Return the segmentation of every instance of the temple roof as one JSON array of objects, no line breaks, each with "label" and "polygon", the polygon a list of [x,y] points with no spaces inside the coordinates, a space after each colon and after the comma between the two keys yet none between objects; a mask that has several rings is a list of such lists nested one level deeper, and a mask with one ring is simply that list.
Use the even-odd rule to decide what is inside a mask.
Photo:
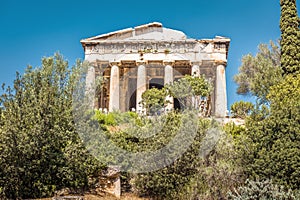
[{"label": "temple roof", "polygon": [[137,26],[133,28],[128,28],[96,36],[88,38],[81,40],[81,44],[88,43],[95,43],[107,41],[139,41],[144,40],[148,41],[155,40],[153,41],[183,40],[187,40],[187,38],[185,34],[181,31],[171,29],[163,27],[162,23],[157,22],[153,22],[143,25]]}]

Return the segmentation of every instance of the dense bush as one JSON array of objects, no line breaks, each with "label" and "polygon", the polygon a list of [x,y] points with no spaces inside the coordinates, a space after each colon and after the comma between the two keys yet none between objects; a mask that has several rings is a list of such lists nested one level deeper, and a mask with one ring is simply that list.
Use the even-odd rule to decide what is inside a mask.
[{"label": "dense bush", "polygon": [[[216,121],[209,119],[195,118],[187,111],[184,112],[168,112],[167,114],[156,117],[133,117],[134,121],[129,120],[113,125],[105,125],[106,134],[113,143],[125,150],[131,152],[155,151],[164,147],[177,135],[179,130],[184,131],[186,137],[182,139],[192,139],[191,146],[182,153],[182,155],[169,165],[155,171],[136,174],[126,174],[124,181],[130,184],[128,188],[130,188],[139,195],[160,199],[193,199],[198,198],[202,199],[217,198],[225,198],[228,190],[233,187],[238,185],[241,180],[240,171],[241,171],[235,163],[236,156],[234,152],[232,135],[222,132]],[[190,133],[194,130],[192,120],[197,124],[195,137],[189,138]],[[145,134],[152,131],[156,132],[150,137],[140,137]],[[177,144],[180,145],[182,141],[179,139]],[[128,115],[120,113],[116,115]],[[118,163],[125,165],[127,163]],[[153,167],[156,164],[152,163]]]},{"label": "dense bush", "polygon": [[232,117],[235,117],[245,119],[254,109],[254,105],[250,102],[238,101],[240,102],[236,102],[230,106],[232,107],[230,108]]},{"label": "dense bush", "polygon": [[78,61],[75,67],[69,68],[68,64],[59,54],[53,57],[43,58],[41,67],[34,69],[28,67],[24,75],[17,75],[13,88],[8,87],[1,96],[0,103],[3,107],[0,116],[0,193],[6,198],[14,199],[21,198],[38,198],[52,195],[55,191],[65,187],[83,190],[88,187],[88,176],[98,170],[98,164],[85,149],[75,129],[72,111],[72,94],[77,76],[78,69],[85,66]]},{"label": "dense bush", "polygon": [[159,89],[155,88],[151,88],[151,89],[145,91],[142,95],[142,101],[140,102],[147,111],[147,114],[150,115],[156,114],[170,102],[166,101],[167,92],[165,88]]},{"label": "dense bush", "polygon": [[246,180],[245,186],[242,186],[233,192],[229,192],[228,195],[228,199],[237,200],[290,200],[295,200],[299,198],[290,190],[286,190],[283,186],[279,186],[275,184],[273,184],[270,180],[260,181],[256,181]]},{"label": "dense bush", "polygon": [[128,123],[133,122],[136,120],[138,120],[138,116],[137,113],[133,112],[123,112],[117,111],[106,113],[101,112],[103,111],[95,110],[95,115],[93,118],[97,120],[102,127],[102,128],[106,128],[109,126],[115,126]]},{"label": "dense bush", "polygon": [[262,110],[254,112],[246,122],[246,127],[244,135],[243,156],[244,162],[243,166],[246,173],[253,178],[268,179],[272,179],[274,183],[293,189],[299,189],[300,181],[300,169],[299,165],[300,161],[300,153],[299,149],[300,143],[300,88],[300,78],[299,75],[295,77],[286,76],[284,81],[276,86],[273,86],[268,96],[268,98],[271,103],[270,110],[266,112]]},{"label": "dense bush", "polygon": [[[205,132],[209,126],[210,122],[202,119],[199,123],[199,127],[195,136],[189,149],[184,152],[183,151],[181,156],[168,166],[153,172],[139,174],[134,177],[133,184],[135,188],[140,195],[144,195],[158,198],[163,199],[175,199],[179,197],[180,191],[185,185],[189,183],[191,178],[195,176],[198,172],[197,166],[200,162],[201,158],[199,155],[200,147],[200,143],[205,134]],[[185,123],[190,124],[185,120],[193,120],[193,118],[188,118],[185,114],[173,113],[168,113],[165,117],[168,119],[163,129],[157,135],[147,142],[150,147],[154,150],[166,146],[171,139],[176,135],[180,128],[181,121],[184,125]],[[184,131],[186,132],[187,138],[190,131],[193,131],[192,127],[185,126]]]}]

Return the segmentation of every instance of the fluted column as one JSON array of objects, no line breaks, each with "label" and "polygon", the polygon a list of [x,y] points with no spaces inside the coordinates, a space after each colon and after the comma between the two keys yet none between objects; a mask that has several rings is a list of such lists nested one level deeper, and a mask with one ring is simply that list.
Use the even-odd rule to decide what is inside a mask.
[{"label": "fluted column", "polygon": [[[165,67],[164,76],[164,85],[169,84],[167,83],[172,83],[174,81],[173,68],[171,65],[171,63],[166,63]],[[172,110],[174,107],[174,101],[173,97],[169,96],[168,97],[167,95],[166,100],[170,102],[169,105],[168,103],[165,109],[168,110]]]},{"label": "fluted column", "polygon": [[86,79],[86,96],[88,97],[88,101],[90,105],[90,107],[92,110],[95,106],[95,68],[96,67],[92,66],[88,68]]},{"label": "fluted column", "polygon": [[120,81],[119,68],[117,65],[113,65],[111,68],[110,81],[110,91],[109,106],[109,110],[110,112],[114,110],[119,110],[119,105],[120,105],[119,101],[120,97]]},{"label": "fluted column", "polygon": [[[198,62],[197,63],[193,63],[192,66],[191,72],[191,76],[196,77],[200,77],[200,68]],[[192,99],[192,105],[193,105],[195,109],[199,109],[200,98],[199,96],[197,97],[193,96]]]},{"label": "fluted column", "polygon": [[136,109],[138,113],[145,113],[145,108],[143,108],[142,104],[139,103],[142,101],[142,96],[143,92],[145,92],[147,88],[146,81],[146,68],[143,64],[145,63],[140,63],[139,67],[138,65],[137,76],[137,81],[136,98]]},{"label": "fluted column", "polygon": [[191,73],[192,76],[199,77],[200,75],[200,69],[199,65],[193,64],[192,68]]},{"label": "fluted column", "polygon": [[217,65],[216,72],[216,90],[215,95],[216,93],[215,104],[215,116],[218,117],[224,117],[226,116],[227,106],[226,84],[225,69],[225,67],[226,63],[220,63]]}]

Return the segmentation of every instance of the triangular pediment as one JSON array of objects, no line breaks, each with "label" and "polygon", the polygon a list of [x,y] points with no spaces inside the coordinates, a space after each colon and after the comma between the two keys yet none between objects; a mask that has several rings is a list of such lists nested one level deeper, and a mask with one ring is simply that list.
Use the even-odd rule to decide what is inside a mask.
[{"label": "triangular pediment", "polygon": [[85,39],[81,40],[81,43],[97,42],[106,41],[118,41],[122,40],[126,41],[145,40],[160,40],[158,41],[165,40],[186,40],[187,38],[185,34],[181,31],[171,29],[167,28],[164,28],[162,24],[158,22],[154,22],[148,24],[137,26],[133,28],[128,28],[108,33]]}]

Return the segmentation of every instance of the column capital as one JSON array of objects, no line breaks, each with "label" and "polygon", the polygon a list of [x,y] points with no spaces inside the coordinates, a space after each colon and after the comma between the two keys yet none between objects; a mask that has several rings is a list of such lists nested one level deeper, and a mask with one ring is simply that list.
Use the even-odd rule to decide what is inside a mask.
[{"label": "column capital", "polygon": [[194,65],[196,65],[201,66],[202,62],[203,61],[195,61],[191,62],[192,67]]},{"label": "column capital", "polygon": [[163,61],[163,65],[165,66],[169,65],[170,66],[174,66],[174,62],[172,61]]},{"label": "column capital", "polygon": [[121,63],[116,61],[111,61],[113,62],[109,62],[109,64],[111,67],[114,66],[119,66],[117,67],[121,66]]},{"label": "column capital", "polygon": [[148,63],[145,61],[136,61],[136,65],[138,66],[142,65],[146,65]]},{"label": "column capital", "polygon": [[221,65],[226,66],[227,65],[227,61],[221,60],[216,60],[214,61],[215,65],[218,65],[216,66]]}]

